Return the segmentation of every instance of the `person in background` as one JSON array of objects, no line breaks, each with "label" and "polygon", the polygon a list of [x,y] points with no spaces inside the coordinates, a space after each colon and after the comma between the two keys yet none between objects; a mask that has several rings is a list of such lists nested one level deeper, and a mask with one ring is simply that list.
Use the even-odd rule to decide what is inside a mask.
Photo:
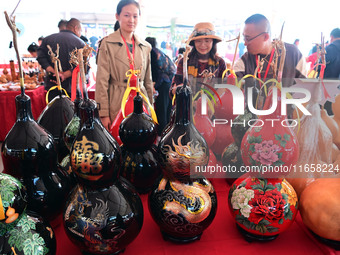
[{"label": "person in background", "polygon": [[309,70],[311,71],[313,67],[314,69],[317,62],[317,45],[314,45],[311,51],[311,54],[307,57],[306,58],[306,62],[309,63],[310,61],[310,66]]},{"label": "person in background", "polygon": [[[189,86],[192,88],[193,92],[202,86],[198,83],[201,82],[206,78],[212,77],[221,78],[223,73],[226,68],[225,62],[222,58],[217,55],[217,43],[223,39],[216,35],[214,25],[208,22],[203,22],[195,24],[194,30],[190,36],[188,40],[189,45],[192,46],[192,49],[188,56],[188,60],[187,67],[188,65]],[[183,57],[179,62],[177,67],[177,71],[175,75],[172,83],[171,94],[174,95],[177,86],[182,85],[183,81]]]},{"label": "person in background", "polygon": [[61,19],[58,23],[59,32],[63,30],[66,30],[67,28],[67,20],[63,19]]},{"label": "person in background", "polygon": [[294,44],[295,45],[297,46],[295,47],[299,47],[300,40],[299,39],[295,39]]},{"label": "person in background", "polygon": [[[48,90],[52,87],[56,85],[54,64],[52,63],[47,46],[50,45],[54,53],[57,48],[57,44],[59,44],[59,58],[61,65],[62,69],[59,73],[60,78],[62,87],[66,90],[69,96],[71,96],[71,80],[72,72],[74,67],[69,63],[70,57],[70,53],[75,49],[83,48],[86,44],[80,39],[81,33],[81,24],[79,20],[72,17],[67,23],[66,30],[47,36],[43,41],[41,45],[38,49],[38,55],[37,60],[44,70],[45,69],[47,74],[45,80],[45,89]],[[53,99],[53,98],[59,94],[57,90],[52,90],[49,94],[49,100]]]},{"label": "person in background", "polygon": [[177,57],[175,59],[175,65],[177,66],[181,58],[182,60],[183,57],[183,53],[185,52],[185,48],[184,47],[180,47],[182,48],[179,48]]},{"label": "person in background", "polygon": [[43,36],[42,36],[38,38],[38,46],[40,46],[44,38]]},{"label": "person in background", "polygon": [[171,103],[169,95],[170,86],[171,86],[172,79],[176,71],[176,67],[169,57],[156,47],[157,43],[156,38],[152,37],[147,37],[145,40],[151,44],[152,48],[151,55],[151,59],[152,79],[155,85],[154,86],[155,90],[159,93],[155,100],[155,109],[159,125],[158,126],[158,135],[160,136],[164,128],[168,123],[170,121]]},{"label": "person in background", "polygon": [[32,43],[28,46],[27,50],[31,55],[33,58],[37,58],[37,54],[38,46],[37,44],[33,42],[34,43]]},{"label": "person in background", "polygon": [[90,44],[90,45],[94,50],[93,54],[96,55],[97,51],[97,47],[98,37],[97,37],[94,35],[93,35],[89,38]]},{"label": "person in background", "polygon": [[150,57],[151,46],[135,34],[135,30],[138,24],[139,18],[141,14],[139,3],[133,0],[120,0],[117,6],[116,18],[120,26],[118,30],[102,39],[98,48],[97,59],[97,73],[95,99],[99,106],[99,113],[102,123],[105,128],[109,129],[120,109],[123,96],[127,86],[127,80],[126,73],[130,70],[140,70],[139,79],[139,84],[141,91],[148,99],[151,104],[153,104],[153,85],[151,75],[151,55]]},{"label": "person in background", "polygon": [[[324,71],[324,79],[340,79],[340,28],[336,28],[331,31],[330,36],[330,44],[325,48],[326,52],[325,58],[326,62],[326,67]],[[329,115],[333,115],[332,106],[331,102],[327,101],[324,106],[324,107]]]},{"label": "person in background", "polygon": [[324,78],[333,79],[339,79],[340,77],[340,28],[336,28],[331,31],[330,36],[330,44],[325,48],[326,50],[326,57],[325,55],[326,61],[326,66],[324,74]]},{"label": "person in background", "polygon": [[[262,69],[257,73],[257,77],[264,81],[274,77],[272,64],[272,60],[275,59],[274,49],[271,37],[271,30],[269,21],[263,14],[255,14],[246,19],[243,33],[244,43],[247,48],[247,52],[239,59],[235,62],[234,71],[239,79],[248,74],[254,74],[258,64],[258,62],[264,60]],[[282,79],[282,83],[285,88],[294,84],[294,78],[305,78],[307,74],[306,61],[302,54],[296,46],[292,44],[284,43],[286,50],[286,54],[283,71]],[[278,58],[278,64],[280,60],[280,55]]]}]

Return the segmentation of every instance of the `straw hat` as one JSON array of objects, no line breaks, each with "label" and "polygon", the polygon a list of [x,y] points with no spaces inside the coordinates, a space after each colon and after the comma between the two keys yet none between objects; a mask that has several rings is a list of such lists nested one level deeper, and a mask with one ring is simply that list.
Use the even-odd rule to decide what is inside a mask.
[{"label": "straw hat", "polygon": [[214,34],[216,34],[214,25],[212,23],[208,22],[200,22],[202,23],[197,23],[194,28],[194,30],[190,36],[188,40],[189,44],[193,46],[194,40],[208,38],[214,39],[218,42],[220,42],[223,40],[218,36]]}]

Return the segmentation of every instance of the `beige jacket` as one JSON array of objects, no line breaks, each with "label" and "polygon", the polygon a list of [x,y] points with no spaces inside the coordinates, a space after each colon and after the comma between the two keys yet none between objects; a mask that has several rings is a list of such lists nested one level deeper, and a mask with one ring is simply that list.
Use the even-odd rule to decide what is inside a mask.
[{"label": "beige jacket", "polygon": [[[120,109],[123,96],[127,86],[127,81],[126,72],[130,69],[126,47],[120,34],[120,30],[116,31],[103,39],[99,47],[97,63],[97,69],[96,86],[95,99],[98,104],[99,112],[100,117],[110,117],[112,123]],[[145,96],[147,96],[151,104],[153,104],[153,85],[151,75],[151,66],[150,55],[151,47],[149,43],[141,39],[135,35],[135,53],[134,60],[136,69],[141,69],[140,80],[139,84],[142,92]]]}]

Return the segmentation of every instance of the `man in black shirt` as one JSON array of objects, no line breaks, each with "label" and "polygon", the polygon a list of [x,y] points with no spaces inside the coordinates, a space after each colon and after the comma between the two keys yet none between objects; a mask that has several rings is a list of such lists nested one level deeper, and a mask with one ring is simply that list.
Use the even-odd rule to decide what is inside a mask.
[{"label": "man in black shirt", "polygon": [[[245,26],[243,32],[244,41],[248,51],[235,63],[234,70],[239,79],[240,78],[248,74],[255,74],[256,68],[261,61],[263,61],[263,65],[259,72],[255,75],[264,81],[274,77],[272,63],[275,59],[272,42],[270,24],[267,18],[260,14],[254,14],[245,21]],[[282,78],[282,83],[285,88],[294,84],[294,78],[305,78],[307,73],[305,58],[302,55],[296,46],[292,44],[285,43],[286,54]],[[279,55],[278,64],[280,60],[280,56]]]},{"label": "man in black shirt", "polygon": [[[70,97],[71,95],[71,79],[73,67],[69,63],[70,58],[70,54],[74,49],[78,48],[83,48],[86,44],[80,39],[81,33],[81,24],[78,19],[72,18],[67,23],[66,29],[59,32],[46,37],[43,41],[41,45],[38,49],[38,55],[37,59],[40,65],[45,69],[47,74],[45,80],[45,87],[47,91],[52,87],[56,85],[55,78],[55,73],[54,64],[52,63],[50,55],[49,56],[47,45],[50,45],[54,53],[57,48],[57,44],[59,44],[59,58],[61,65],[62,71],[59,71],[60,78],[62,87],[66,90]],[[49,99],[51,99],[58,94],[58,90],[52,90],[49,95]]]}]

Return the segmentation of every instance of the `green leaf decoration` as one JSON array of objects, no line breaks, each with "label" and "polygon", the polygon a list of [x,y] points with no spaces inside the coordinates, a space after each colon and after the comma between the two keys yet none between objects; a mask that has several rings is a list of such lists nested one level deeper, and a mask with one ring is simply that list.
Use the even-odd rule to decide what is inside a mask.
[{"label": "green leaf decoration", "polygon": [[262,138],[261,135],[257,137],[255,137],[255,143],[261,143],[262,142]]},{"label": "green leaf decoration", "polygon": [[280,152],[277,154],[279,159],[281,159],[283,154],[284,153]]},{"label": "green leaf decoration", "polygon": [[288,194],[284,193],[282,193],[282,198],[286,201],[284,202],[288,203],[289,198]]},{"label": "green leaf decoration", "polygon": [[9,237],[10,235],[8,242],[10,246],[15,247],[18,251],[22,251],[24,247],[24,244],[25,240],[30,239],[32,235],[29,231],[29,233],[25,233],[19,229],[15,228],[9,232]]},{"label": "green leaf decoration", "polygon": [[271,233],[276,232],[280,229],[272,226],[267,226],[267,231]]},{"label": "green leaf decoration", "polygon": [[253,136],[248,136],[248,143],[250,144],[255,143],[255,137]]},{"label": "green leaf decoration", "polygon": [[282,139],[281,135],[280,134],[276,135],[278,134],[274,134],[276,140],[279,141]]},{"label": "green leaf decoration", "polygon": [[27,217],[22,217],[19,222],[17,226],[22,227],[22,231],[26,233],[27,232],[31,230],[31,229],[35,230],[36,228],[35,222],[31,219]]},{"label": "green leaf decoration", "polygon": [[74,118],[72,120],[69,124],[69,134],[73,136],[77,135],[78,131],[79,131],[80,123],[80,118],[78,116],[74,116]]},{"label": "green leaf decoration", "polygon": [[278,223],[281,224],[283,224],[284,221],[283,218],[281,218]]},{"label": "green leaf decoration", "polygon": [[7,228],[5,228],[5,224],[1,224],[0,227],[0,236],[2,236],[6,234],[7,232]]},{"label": "green leaf decoration", "polygon": [[33,244],[31,239],[26,239],[28,240],[25,240],[23,244],[24,246],[23,250],[25,255],[33,254],[33,250],[34,250]]},{"label": "green leaf decoration", "polygon": [[257,162],[250,156],[249,158],[251,165],[257,165]]},{"label": "green leaf decoration", "polygon": [[281,140],[280,143],[281,146],[285,148],[285,147],[287,143],[287,141],[283,140]]},{"label": "green leaf decoration", "polygon": [[286,134],[284,134],[284,140],[289,141],[290,141],[290,135]]},{"label": "green leaf decoration", "polygon": [[242,222],[242,223],[246,228],[251,229],[252,228],[251,223],[250,221],[245,220],[243,221]]},{"label": "green leaf decoration", "polygon": [[255,145],[253,144],[252,143],[249,147],[249,149],[251,152],[255,152]]},{"label": "green leaf decoration", "polygon": [[259,224],[263,224],[263,225],[267,226],[271,224],[268,220],[262,219],[259,223]]},{"label": "green leaf decoration", "polygon": [[267,184],[267,180],[265,179],[263,179],[259,178],[258,180],[263,188],[265,188]]},{"label": "green leaf decoration", "polygon": [[239,186],[239,188],[245,187],[247,183],[245,182],[247,181],[243,181]]},{"label": "green leaf decoration", "polygon": [[[14,195],[13,191],[14,191],[18,188],[12,184],[14,183],[9,180],[11,179],[6,179],[8,178],[1,180],[1,188],[0,192],[3,203],[7,203],[6,205],[7,207],[11,205],[11,204],[8,202],[13,200]],[[4,205],[5,207],[5,204]]]},{"label": "green leaf decoration", "polygon": [[255,230],[257,225],[252,222],[250,222],[247,218],[242,215],[238,215],[240,214],[236,215],[236,218],[235,218],[238,223],[245,226],[246,228]]},{"label": "green leaf decoration", "polygon": [[259,225],[261,224],[257,225],[256,224],[256,229],[254,230],[258,231],[263,234],[267,232],[267,227],[264,225]]},{"label": "green leaf decoration", "polygon": [[284,216],[284,217],[287,221],[288,218],[288,220],[292,220],[293,216],[293,214],[291,210],[290,211],[290,207],[288,211]]},{"label": "green leaf decoration", "polygon": [[262,127],[255,127],[254,130],[256,132],[260,132],[262,129]]},{"label": "green leaf decoration", "polygon": [[45,243],[43,238],[39,236],[40,235],[36,233],[34,234],[33,234],[32,238],[28,239],[23,243],[24,245],[24,254],[40,255],[44,255],[44,247]]},{"label": "green leaf decoration", "polygon": [[279,166],[284,165],[284,162],[280,160],[278,160],[272,164],[275,166]]},{"label": "green leaf decoration", "polygon": [[282,187],[281,183],[278,183],[275,185],[278,191],[281,191]]},{"label": "green leaf decoration", "polygon": [[276,188],[274,185],[270,184],[268,184],[265,188],[264,192],[265,191],[269,191],[277,189]]},{"label": "green leaf decoration", "polygon": [[257,190],[264,191],[264,189],[262,185],[261,184],[257,184],[255,185],[251,185],[252,189]]},{"label": "green leaf decoration", "polygon": [[44,246],[43,253],[44,255],[47,254],[48,254],[49,250],[46,246]]}]

